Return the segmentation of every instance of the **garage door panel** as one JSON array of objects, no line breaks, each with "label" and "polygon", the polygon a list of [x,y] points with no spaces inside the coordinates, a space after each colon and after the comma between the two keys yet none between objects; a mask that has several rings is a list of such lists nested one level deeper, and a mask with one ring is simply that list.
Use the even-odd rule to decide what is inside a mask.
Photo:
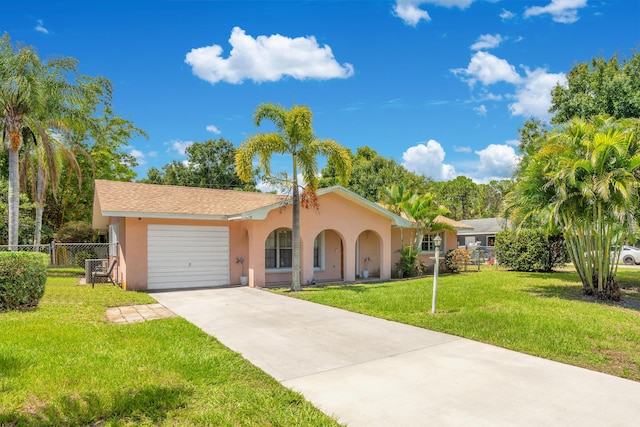
[{"label": "garage door panel", "polygon": [[228,227],[213,226],[180,226],[152,224],[148,226],[148,289],[160,289],[219,286],[229,284],[229,232]]}]

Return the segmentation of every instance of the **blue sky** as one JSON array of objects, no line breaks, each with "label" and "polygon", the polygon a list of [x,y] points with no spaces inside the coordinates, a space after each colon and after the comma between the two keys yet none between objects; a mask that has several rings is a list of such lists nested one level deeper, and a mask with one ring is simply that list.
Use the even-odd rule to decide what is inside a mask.
[{"label": "blue sky", "polygon": [[[608,58],[617,53],[629,56],[640,44],[640,2],[636,0],[524,0],[270,1],[162,0],[98,1],[23,1],[4,4],[0,18],[0,27],[14,41],[34,46],[41,56],[70,56],[79,60],[81,74],[107,76],[114,84],[114,103],[117,114],[130,119],[149,134],[149,140],[134,139],[126,150],[139,158],[138,178],[144,178],[149,167],[185,159],[184,148],[194,141],[223,137],[238,145],[250,135],[270,126],[254,127],[252,113],[261,102],[308,105],[314,113],[314,128],[319,138],[331,138],[352,150],[365,145],[404,164],[408,169],[443,181],[462,174],[479,182],[508,177],[517,159],[517,128],[530,116],[548,119],[549,91],[575,64],[599,55]],[[286,170],[288,159],[275,159],[274,169]]]}]

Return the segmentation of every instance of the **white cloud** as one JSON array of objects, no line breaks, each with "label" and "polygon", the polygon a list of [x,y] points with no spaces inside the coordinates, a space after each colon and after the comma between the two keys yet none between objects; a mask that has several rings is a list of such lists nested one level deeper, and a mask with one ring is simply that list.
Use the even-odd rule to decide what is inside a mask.
[{"label": "white cloud", "polygon": [[207,127],[206,125],[206,130],[215,134],[219,134],[222,132],[214,125],[208,125]]},{"label": "white cloud", "polygon": [[472,109],[478,113],[478,115],[485,116],[486,116],[487,112],[487,107],[486,109],[485,105],[481,105],[478,107],[476,107]]},{"label": "white cloud", "polygon": [[159,154],[155,151],[151,151],[147,153],[147,156],[150,157],[157,157],[158,155]]},{"label": "white cloud", "polygon": [[402,156],[403,162],[403,166],[410,171],[432,177],[435,181],[444,181],[452,179],[456,176],[455,168],[451,165],[444,163],[445,156],[445,152],[440,143],[432,139],[428,141],[426,145],[421,143],[406,150]]},{"label": "white cloud", "polygon": [[[515,100],[508,107],[512,116],[536,117],[547,121],[551,116],[548,111],[551,105],[551,91],[557,84],[566,85],[566,76],[562,73],[548,73],[546,69],[540,68],[530,71],[526,66],[521,66],[525,72],[525,76],[521,76],[512,65],[505,60],[485,52],[481,51],[475,53],[466,69],[455,69],[451,71],[472,87],[479,81],[485,86],[501,82],[512,83],[516,89],[514,94],[505,94],[505,97]],[[502,97],[490,93],[483,87],[480,91],[480,98],[475,98],[475,102],[487,100],[499,101]],[[473,109],[480,115],[485,115],[487,111],[482,105]]]},{"label": "white cloud", "polygon": [[457,152],[465,153],[469,153],[473,150],[470,149],[472,148],[467,146],[463,147],[460,147],[454,146],[454,151]]},{"label": "white cloud", "polygon": [[44,27],[43,22],[41,19],[37,20],[37,24],[34,28],[35,31],[40,32],[44,34],[49,34],[49,30],[48,29]]},{"label": "white cloud", "polygon": [[568,24],[576,22],[579,19],[578,14],[578,9],[585,7],[587,4],[587,0],[553,0],[546,6],[535,6],[525,9],[524,15],[525,17],[538,16],[544,14],[550,14],[555,22]]},{"label": "white cloud", "polygon": [[478,175],[475,179],[488,182],[492,179],[503,179],[511,176],[515,167],[519,161],[519,156],[517,156],[513,147],[508,145],[491,144],[484,149],[475,152],[479,157],[480,163],[478,167]]},{"label": "white cloud", "polygon": [[174,140],[169,143],[170,147],[170,150],[173,150],[183,156],[186,154],[186,150],[189,146],[193,144],[193,141]]},{"label": "white cloud", "polygon": [[354,74],[353,66],[347,63],[340,65],[335,59],[329,45],[319,46],[314,36],[290,38],[277,34],[269,36],[259,36],[255,39],[239,27],[234,27],[229,40],[232,47],[228,58],[221,57],[223,50],[219,44],[192,49],[186,56],[185,62],[192,66],[192,70],[195,75],[213,84],[223,81],[229,83],[238,84],[248,79],[255,82],[276,81],[288,76],[298,80],[311,79],[323,80],[334,78],[348,78]]},{"label": "white cloud", "polygon": [[136,160],[139,165],[143,165],[147,163],[145,159],[145,154],[141,151],[134,148],[132,148],[129,154],[136,158]]},{"label": "white cloud", "polygon": [[394,7],[394,14],[405,22],[405,24],[415,27],[421,20],[430,21],[431,19],[427,11],[420,8],[421,5],[426,4],[432,4],[445,7],[457,7],[461,9],[464,9],[470,6],[475,0],[396,0],[396,3]]},{"label": "white cloud", "polygon": [[479,51],[473,55],[467,69],[456,69],[452,70],[453,74],[464,76],[460,77],[472,87],[478,80],[484,85],[489,85],[500,82],[506,82],[516,84],[521,81],[521,77],[516,71],[514,66],[510,64],[505,60],[483,51]]},{"label": "white cloud", "polygon": [[511,19],[515,17],[515,14],[505,9],[503,9],[499,16],[503,21],[505,21]]},{"label": "white cloud", "polygon": [[526,70],[526,77],[523,84],[516,89],[515,97],[516,101],[508,106],[512,116],[523,116],[527,117],[532,116],[547,120],[552,116],[548,111],[551,105],[551,91],[558,83],[562,85],[566,85],[566,76],[562,73],[549,73],[544,69],[540,68],[533,71]]},{"label": "white cloud", "polygon": [[507,140],[504,142],[508,145],[514,146],[518,147],[520,144],[520,140],[516,139],[511,139],[513,140]]},{"label": "white cloud", "polygon": [[500,45],[500,43],[505,39],[499,34],[491,35],[493,34],[485,34],[480,36],[476,42],[470,46],[471,50],[476,50],[489,49],[494,48]]}]

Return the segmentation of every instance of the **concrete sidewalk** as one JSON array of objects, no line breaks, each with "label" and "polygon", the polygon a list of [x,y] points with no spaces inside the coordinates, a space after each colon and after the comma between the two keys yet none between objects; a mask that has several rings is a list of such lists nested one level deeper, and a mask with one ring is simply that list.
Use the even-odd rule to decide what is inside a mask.
[{"label": "concrete sidewalk", "polygon": [[160,303],[212,335],[288,387],[300,392],[320,409],[350,426],[589,426],[640,426],[640,383],[558,363],[461,338],[341,310],[245,287],[233,288],[170,292],[152,294]]}]

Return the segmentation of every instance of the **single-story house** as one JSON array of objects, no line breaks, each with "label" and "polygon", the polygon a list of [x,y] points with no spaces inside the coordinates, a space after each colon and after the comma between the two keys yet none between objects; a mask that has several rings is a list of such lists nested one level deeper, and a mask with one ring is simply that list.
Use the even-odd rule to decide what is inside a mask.
[{"label": "single-story house", "polygon": [[460,222],[470,227],[466,229],[459,229],[457,236],[458,246],[461,247],[486,246],[493,247],[495,243],[495,235],[500,231],[509,227],[509,224],[507,220],[503,218],[483,218],[485,219],[462,220]]},{"label": "single-story house", "polygon": [[[261,287],[273,284],[290,282],[292,262],[292,210],[289,197],[275,194],[96,180],[93,213],[93,228],[107,230],[113,250],[110,255],[118,258],[118,281],[129,290],[150,290],[223,286],[243,283],[245,276],[249,286]],[[303,285],[319,282],[338,281],[350,282],[366,275],[365,269],[372,278],[389,279],[400,256],[401,236],[407,244],[415,232],[412,223],[342,187],[337,186],[317,190],[317,208],[301,209],[301,281]],[[421,258],[430,265],[434,254],[433,233],[423,237]],[[456,231],[438,232],[443,240],[442,253],[457,247]],[[465,227],[459,223],[441,216],[440,221],[448,221],[451,225]]]}]

